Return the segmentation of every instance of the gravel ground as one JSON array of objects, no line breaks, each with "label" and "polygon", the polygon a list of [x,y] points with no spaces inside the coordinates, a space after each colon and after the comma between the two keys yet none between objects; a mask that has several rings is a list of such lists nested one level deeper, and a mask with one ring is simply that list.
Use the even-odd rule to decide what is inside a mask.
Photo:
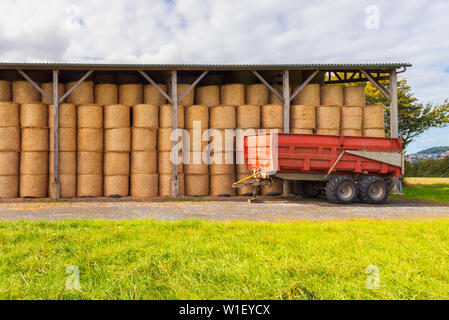
[{"label": "gravel ground", "polygon": [[0,220],[8,221],[17,220],[48,220],[52,221],[68,219],[93,219],[116,220],[139,219],[172,220],[197,219],[213,221],[228,221],[232,220],[285,222],[299,220],[316,220],[358,218],[400,219],[413,219],[439,217],[449,217],[449,204],[416,201],[397,199],[390,199],[385,205],[375,206],[357,203],[350,205],[335,205],[323,200],[303,200],[295,197],[287,198],[260,198],[257,203],[248,203],[246,198],[237,197],[232,199],[214,198],[200,199],[164,200],[159,199],[148,201],[133,199],[79,199],[68,201],[20,200],[0,202]]}]

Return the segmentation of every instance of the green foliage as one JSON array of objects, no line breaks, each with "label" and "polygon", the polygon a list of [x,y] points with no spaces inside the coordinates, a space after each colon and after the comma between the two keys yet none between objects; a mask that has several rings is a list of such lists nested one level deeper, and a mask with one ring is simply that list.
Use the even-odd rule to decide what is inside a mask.
[{"label": "green foliage", "polygon": [[449,177],[449,157],[445,157],[444,159],[429,159],[418,161],[414,163],[410,163],[406,160],[405,167],[405,176],[408,177]]}]

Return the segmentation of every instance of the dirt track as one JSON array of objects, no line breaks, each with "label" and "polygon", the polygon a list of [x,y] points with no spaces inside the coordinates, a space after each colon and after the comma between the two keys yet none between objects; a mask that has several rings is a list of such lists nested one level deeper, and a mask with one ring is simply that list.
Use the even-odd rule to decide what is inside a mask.
[{"label": "dirt track", "polygon": [[296,198],[264,198],[262,203],[248,203],[246,198],[218,199],[208,198],[206,202],[198,199],[170,201],[162,200],[145,201],[132,199],[86,199],[56,202],[37,200],[24,200],[8,202],[0,201],[0,220],[53,220],[76,219],[96,219],[115,220],[138,219],[172,220],[197,219],[216,221],[242,220],[247,221],[277,221],[282,222],[298,220],[317,220],[351,218],[409,219],[432,217],[449,217],[449,204],[444,204],[394,199],[390,199],[386,205],[374,206],[356,203],[349,205],[335,205],[323,200],[304,200]]}]

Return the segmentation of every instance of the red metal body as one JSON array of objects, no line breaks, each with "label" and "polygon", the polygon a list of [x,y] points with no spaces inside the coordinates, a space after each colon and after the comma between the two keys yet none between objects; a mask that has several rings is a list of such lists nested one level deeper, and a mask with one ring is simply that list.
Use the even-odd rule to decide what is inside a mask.
[{"label": "red metal body", "polygon": [[402,140],[398,138],[355,137],[293,134],[280,134],[265,134],[246,137],[244,143],[244,155],[246,167],[251,170],[259,170],[263,173],[270,174],[281,173],[328,174],[336,161],[337,163],[330,174],[337,175],[357,174],[401,177],[401,167],[346,153],[339,158],[342,152],[351,150],[355,151],[402,152]]}]

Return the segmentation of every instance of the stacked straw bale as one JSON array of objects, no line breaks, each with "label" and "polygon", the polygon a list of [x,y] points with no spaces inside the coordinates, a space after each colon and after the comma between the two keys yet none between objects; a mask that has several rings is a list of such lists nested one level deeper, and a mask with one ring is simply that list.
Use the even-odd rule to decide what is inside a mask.
[{"label": "stacked straw bale", "polygon": [[347,87],[343,88],[344,101],[344,105],[355,106],[365,106],[365,86],[351,86]]},{"label": "stacked straw bale", "polygon": [[[67,98],[67,102],[71,104],[79,105],[86,104],[94,104],[94,85],[93,81],[84,81],[75,89],[71,93]],[[66,91],[69,91],[78,81],[73,81],[66,84]]]},{"label": "stacked straw bale", "polygon": [[340,106],[316,106],[316,121],[317,127],[316,134],[321,135],[334,135],[338,136],[340,127]]},{"label": "stacked straw bale", "polygon": [[[60,196],[63,198],[71,198],[76,197],[77,156],[76,153],[77,148],[76,115],[76,106],[72,104],[61,104],[59,107],[59,119],[58,123],[59,129],[59,137],[58,141],[59,155],[58,154],[59,168],[58,175],[60,183]],[[50,144],[49,167],[49,195],[52,196],[52,190],[51,186],[53,181],[54,163],[54,117],[53,119],[54,106],[50,104],[48,116],[49,115],[48,121],[50,129]]]},{"label": "stacked straw bale", "polygon": [[112,105],[118,103],[118,87],[114,80],[113,75],[110,79],[109,77],[102,78],[100,83],[95,83],[95,103],[101,105]]},{"label": "stacked straw bale", "polygon": [[363,136],[368,137],[385,137],[384,109],[384,105],[371,105],[363,107]]},{"label": "stacked straw bale", "polygon": [[143,87],[141,83],[126,83],[122,84],[119,84],[119,103],[125,105],[131,106],[139,104],[142,104],[143,100]]},{"label": "stacked straw bale", "polygon": [[34,88],[28,81],[24,80],[17,80],[12,82],[12,93],[13,101],[20,104],[25,103],[37,103],[41,101],[40,95],[39,91]]},{"label": "stacked straw bale", "polygon": [[[194,104],[194,94],[195,90],[193,89],[189,91],[189,93],[181,100],[177,102],[180,104],[186,107]],[[177,89],[178,101],[181,95],[185,93],[187,89],[192,85],[189,84],[178,84]]]},{"label": "stacked straw bale", "polygon": [[[293,105],[313,105],[315,106],[320,105],[320,85],[318,84],[308,84],[294,97],[293,101]],[[299,86],[295,86],[292,92],[295,92],[296,90]]]},{"label": "stacked straw bale", "polygon": [[18,198],[19,194],[19,162],[20,140],[20,136],[19,105],[11,102],[0,102],[0,199]]},{"label": "stacked straw bale", "polygon": [[208,140],[207,131],[209,127],[209,109],[207,105],[194,105],[185,108],[185,124],[189,138],[185,140],[189,142],[189,152],[185,155],[189,158],[184,160],[185,182],[185,191],[187,196],[205,196],[209,194],[209,172],[207,154],[207,150]]},{"label": "stacked straw bale", "polygon": [[362,118],[363,106],[342,106],[341,109],[340,133],[340,135],[345,136],[362,136]]},{"label": "stacked straw bale", "polygon": [[247,86],[246,87],[246,104],[251,105],[264,105],[268,104],[269,100],[268,88],[263,84],[252,84]]},{"label": "stacked straw bale", "polygon": [[0,102],[7,102],[12,101],[11,96],[11,83],[8,81],[4,80],[0,80]]},{"label": "stacked straw bale", "polygon": [[[283,104],[283,100],[282,102],[270,89],[269,94],[269,104]],[[290,96],[292,93],[292,87],[289,87]],[[281,97],[283,96],[283,93],[281,92],[279,92]]]},{"label": "stacked straw bale", "polygon": [[129,105],[119,104],[109,105],[104,107],[104,163],[103,167],[104,179],[104,196],[124,197],[129,195],[130,154],[131,148],[130,110]]},{"label": "stacked straw bale", "polygon": [[48,186],[48,159],[49,155],[48,114],[48,106],[41,103],[25,103],[20,106],[20,121],[22,133],[21,140],[20,171],[20,196],[24,197],[43,198],[47,196]]},{"label": "stacked straw bale", "polygon": [[313,134],[316,127],[316,120],[315,105],[292,105],[290,111],[290,132],[297,134]]},{"label": "stacked straw bale", "polygon": [[[145,104],[155,105],[156,106],[160,106],[166,103],[166,99],[154,85],[150,84],[146,84],[144,87],[143,96],[143,100]],[[162,89],[166,94],[167,91],[167,86],[164,84],[158,84],[158,87]]]},{"label": "stacked straw bale", "polygon": [[[159,109],[158,105],[144,104],[132,106],[133,116],[131,165],[131,184],[130,195],[136,197],[154,197],[158,196],[158,185],[157,160],[157,134],[159,119]],[[151,99],[155,99],[152,95]]]},{"label": "stacked straw bale", "polygon": [[78,129],[77,134],[77,197],[100,197],[103,193],[103,106],[94,104],[86,104],[84,105],[79,105],[77,109],[77,125]]},{"label": "stacked straw bale", "polygon": [[323,85],[325,86],[321,86],[320,93],[320,104],[323,105],[339,105],[339,106],[343,105],[344,100],[343,95],[343,86],[339,85]]},{"label": "stacked straw bale", "polygon": [[220,86],[220,90],[221,104],[224,105],[228,105],[235,106],[244,105],[245,103],[245,86],[242,84],[237,84],[239,83],[235,84],[228,84]]},{"label": "stacked straw bale", "polygon": [[[53,93],[54,95],[53,88],[53,82],[44,82],[46,83],[42,83],[41,87],[44,92],[52,99],[53,99]],[[65,93],[65,84],[61,83],[58,83],[58,97],[62,97]],[[41,102],[47,104],[52,104],[53,102],[53,100],[49,101],[44,95],[41,95]]]},{"label": "stacked straw bale", "polygon": [[217,85],[210,85],[206,86],[202,86],[197,88],[196,91],[196,103],[199,105],[204,105],[208,107],[210,107],[220,105],[220,87]]}]

